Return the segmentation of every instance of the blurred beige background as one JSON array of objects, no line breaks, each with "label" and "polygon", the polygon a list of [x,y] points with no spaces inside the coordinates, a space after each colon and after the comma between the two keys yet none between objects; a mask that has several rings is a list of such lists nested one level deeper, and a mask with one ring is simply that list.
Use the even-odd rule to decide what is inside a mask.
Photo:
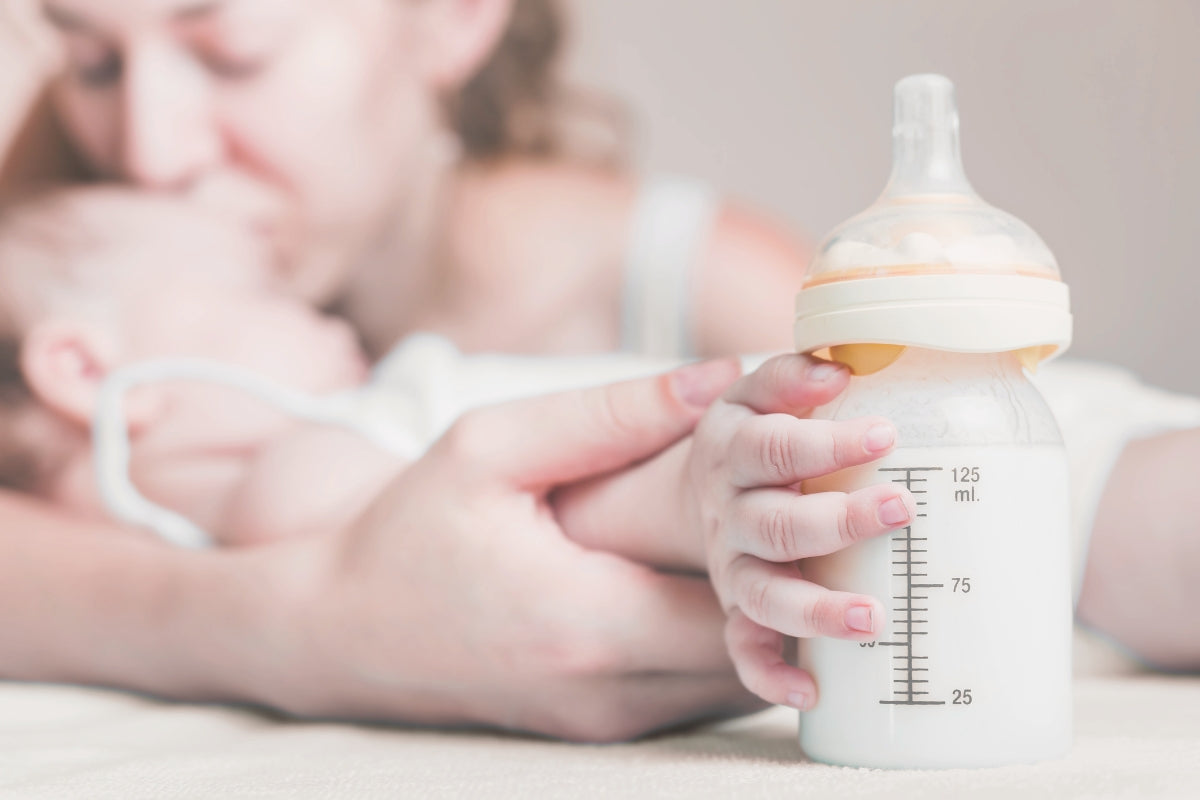
[{"label": "blurred beige background", "polygon": [[970,179],[984,198],[1029,222],[1051,246],[1072,289],[1077,331],[1072,356],[1118,362],[1162,386],[1200,394],[1200,257],[1200,0],[893,0],[567,0],[574,17],[571,73],[577,81],[625,99],[635,119],[635,159],[642,169],[698,175],[814,237],[869,204],[882,188],[890,165],[891,86],[906,73],[934,71],[948,75],[958,85],[964,158]]}]

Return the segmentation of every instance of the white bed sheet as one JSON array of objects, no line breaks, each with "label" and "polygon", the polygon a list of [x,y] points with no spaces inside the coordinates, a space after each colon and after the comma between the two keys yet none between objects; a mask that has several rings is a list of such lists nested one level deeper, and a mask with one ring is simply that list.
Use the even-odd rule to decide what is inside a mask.
[{"label": "white bed sheet", "polygon": [[245,798],[772,798],[888,798],[918,797],[1039,800],[1043,798],[1200,798],[1200,679],[1142,674],[1092,641],[1082,641],[1084,662],[1091,672],[1075,680],[1076,740],[1069,757],[1047,763],[980,770],[887,771],[838,768],[807,762],[798,751],[795,712],[780,707],[740,720],[622,745],[583,746],[512,736],[288,721],[246,709],[165,703],[119,692],[43,685],[0,684],[0,798],[105,800]]}]

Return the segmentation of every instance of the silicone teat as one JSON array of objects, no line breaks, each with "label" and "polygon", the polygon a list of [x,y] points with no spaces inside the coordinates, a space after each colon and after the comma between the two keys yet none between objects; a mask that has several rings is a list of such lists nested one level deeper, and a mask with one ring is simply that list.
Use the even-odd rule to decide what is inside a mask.
[{"label": "silicone teat", "polygon": [[918,74],[899,80],[894,90],[893,161],[890,177],[881,195],[870,207],[839,225],[826,237],[809,267],[797,303],[795,339],[798,350],[846,363],[855,374],[868,374],[887,368],[908,345],[962,352],[1013,352],[1029,368],[1068,346],[1071,326],[1067,294],[1053,255],[1029,225],[980,199],[966,177],[961,154],[958,115],[953,82],[940,75]]},{"label": "silicone teat", "polygon": [[1024,275],[1060,280],[1054,256],[1031,228],[1011,215],[982,201],[965,176],[960,149],[959,121],[953,84],[944,76],[923,74],[906,77],[894,87],[893,168],[883,193],[870,207],[835,228],[821,245],[806,274],[805,287],[838,281],[887,276],[942,274],[997,274]]},{"label": "silicone teat", "polygon": [[932,74],[920,74],[906,77],[896,85],[894,93],[893,156],[892,172],[883,197],[930,194],[975,194],[966,178],[962,163],[959,136],[959,122],[953,83],[943,76]]}]

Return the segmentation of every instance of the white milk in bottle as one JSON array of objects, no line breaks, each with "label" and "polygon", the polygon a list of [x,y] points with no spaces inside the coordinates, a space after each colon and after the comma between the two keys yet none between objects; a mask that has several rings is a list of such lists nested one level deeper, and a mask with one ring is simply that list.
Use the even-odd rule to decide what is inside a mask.
[{"label": "white milk in bottle", "polygon": [[826,557],[803,562],[804,577],[832,589],[872,594],[882,600],[887,611],[883,631],[872,644],[822,638],[801,643],[801,665],[817,676],[818,706],[801,717],[801,743],[809,757],[828,762],[883,767],[956,767],[1025,762],[1065,754],[1071,738],[1069,545],[1066,459],[1053,417],[1013,354],[961,354],[909,348],[887,370],[854,379],[846,393],[814,416],[835,420],[879,413],[894,420],[898,428],[897,448],[883,460],[804,484],[804,492],[849,491],[880,482],[908,487],[917,501],[917,516],[909,527]]}]

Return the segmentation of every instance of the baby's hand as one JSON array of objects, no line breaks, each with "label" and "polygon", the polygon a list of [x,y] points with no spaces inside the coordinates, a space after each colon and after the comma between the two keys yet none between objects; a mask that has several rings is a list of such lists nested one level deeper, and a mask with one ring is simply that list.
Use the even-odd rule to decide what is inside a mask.
[{"label": "baby's hand", "polygon": [[915,512],[915,501],[906,490],[887,484],[848,493],[801,494],[798,482],[878,459],[893,448],[895,427],[883,417],[834,422],[801,418],[813,407],[829,401],[847,384],[845,369],[795,354],[772,359],[734,385],[709,410],[695,432],[687,480],[704,539],[709,576],[727,615],[726,642],[742,683],[765,700],[807,709],[816,702],[816,686],[810,674],[786,663],[782,657],[783,637],[831,636],[859,641],[873,640],[882,629],[884,608],[870,596],[831,591],[803,579],[800,559],[823,555],[908,524]]}]

